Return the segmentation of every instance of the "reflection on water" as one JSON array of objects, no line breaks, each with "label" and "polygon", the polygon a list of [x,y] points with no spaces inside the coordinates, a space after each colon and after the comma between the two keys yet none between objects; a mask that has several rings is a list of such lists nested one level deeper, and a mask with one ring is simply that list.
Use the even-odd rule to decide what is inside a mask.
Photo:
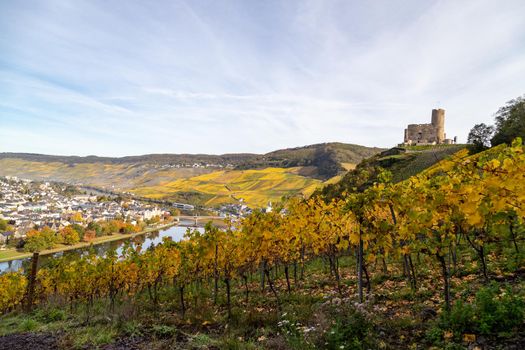
[{"label": "reflection on water", "polygon": [[[51,262],[54,257],[59,257],[63,256],[73,260],[88,253],[91,248],[98,255],[103,255],[107,252],[114,249],[120,255],[123,249],[126,244],[132,244],[137,247],[140,246],[142,251],[154,245],[161,243],[164,237],[170,237],[175,241],[180,241],[186,232],[187,227],[183,226],[173,226],[169,228],[161,231],[156,231],[142,235],[139,235],[118,240],[107,242],[89,247],[84,247],[67,251],[60,252],[50,255],[40,256],[39,263],[40,266],[45,266]],[[26,258],[0,263],[0,273],[11,271],[16,271],[20,269],[25,270],[29,268],[31,258]]]}]

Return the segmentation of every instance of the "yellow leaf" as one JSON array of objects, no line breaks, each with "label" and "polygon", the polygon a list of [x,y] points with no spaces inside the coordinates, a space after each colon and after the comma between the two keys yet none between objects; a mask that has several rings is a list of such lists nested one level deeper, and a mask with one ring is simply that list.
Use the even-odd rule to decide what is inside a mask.
[{"label": "yellow leaf", "polygon": [[468,343],[475,342],[476,340],[476,335],[472,334],[464,334],[463,337],[463,341]]},{"label": "yellow leaf", "polygon": [[451,331],[445,331],[443,335],[444,339],[451,339],[453,336],[453,332]]},{"label": "yellow leaf", "polygon": [[475,226],[478,227],[483,222],[483,218],[477,211],[467,217],[467,221],[471,226]]}]

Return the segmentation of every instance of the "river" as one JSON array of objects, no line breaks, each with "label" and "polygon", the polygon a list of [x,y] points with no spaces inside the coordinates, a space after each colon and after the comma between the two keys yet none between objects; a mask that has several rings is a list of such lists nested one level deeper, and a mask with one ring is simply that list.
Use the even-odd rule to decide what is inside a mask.
[{"label": "river", "polygon": [[[166,229],[135,236],[107,242],[92,246],[92,247],[98,255],[103,255],[110,250],[115,249],[119,255],[127,242],[131,242],[137,246],[141,246],[142,250],[146,249],[153,245],[161,243],[164,237],[170,237],[175,241],[180,241],[184,236],[188,227],[191,226],[191,222],[185,222],[181,221],[181,225],[177,226],[173,226]],[[39,260],[39,266],[45,266],[47,262],[55,257],[66,256],[79,257],[88,252],[91,247],[81,247],[83,248],[74,249],[53,254],[45,255],[41,256]],[[29,266],[31,258],[25,258],[4,262],[0,262],[0,274],[9,271],[16,271],[20,269],[24,270]]]}]

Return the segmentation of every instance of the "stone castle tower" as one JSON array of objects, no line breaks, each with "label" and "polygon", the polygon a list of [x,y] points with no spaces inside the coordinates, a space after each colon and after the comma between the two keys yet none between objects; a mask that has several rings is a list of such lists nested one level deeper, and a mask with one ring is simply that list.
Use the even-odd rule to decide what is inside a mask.
[{"label": "stone castle tower", "polygon": [[444,143],[449,144],[454,142],[452,140],[446,139],[446,135],[444,130],[445,118],[445,109],[433,109],[432,111],[430,124],[409,124],[405,130],[404,141],[404,145],[423,145],[442,144]]},{"label": "stone castle tower", "polygon": [[445,110],[441,109],[433,109],[432,112],[431,121],[431,125],[433,125],[434,126],[436,135],[435,134],[437,144],[443,143],[445,139],[444,125],[445,121]]}]

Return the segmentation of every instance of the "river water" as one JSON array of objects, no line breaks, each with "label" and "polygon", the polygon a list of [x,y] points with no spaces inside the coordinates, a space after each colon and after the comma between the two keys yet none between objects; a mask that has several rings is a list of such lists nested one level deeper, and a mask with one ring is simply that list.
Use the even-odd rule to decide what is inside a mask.
[{"label": "river water", "polygon": [[[173,226],[163,230],[151,232],[133,237],[129,237],[118,240],[102,243],[92,247],[98,255],[103,255],[110,250],[115,249],[119,255],[125,244],[130,242],[137,246],[141,245],[142,251],[153,245],[161,243],[164,237],[171,237],[174,241],[178,241],[182,240],[188,228],[193,223],[181,221],[180,226]],[[90,246],[80,248],[48,255],[40,256],[39,263],[40,266],[45,266],[48,261],[53,258],[62,256],[79,257],[89,252]],[[31,258],[19,259],[6,262],[0,262],[0,273],[11,271],[16,271],[20,269],[25,270],[29,267]]]}]

